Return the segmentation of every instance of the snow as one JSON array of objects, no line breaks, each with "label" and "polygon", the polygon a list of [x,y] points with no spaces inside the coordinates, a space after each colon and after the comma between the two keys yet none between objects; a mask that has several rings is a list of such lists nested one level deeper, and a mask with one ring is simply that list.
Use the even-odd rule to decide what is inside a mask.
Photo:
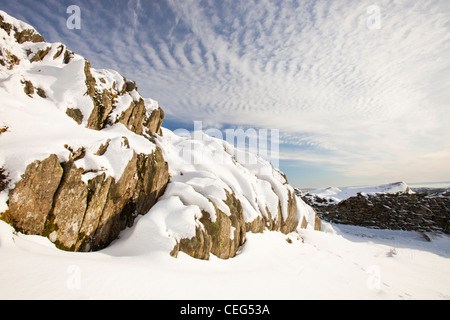
[{"label": "snow", "polygon": [[[29,163],[56,154],[61,161],[68,161],[72,152],[85,147],[85,156],[75,161],[77,167],[85,169],[84,183],[104,172],[118,180],[135,152],[149,154],[159,146],[169,166],[171,178],[165,193],[147,215],[137,217],[134,226],[125,230],[108,248],[95,253],[71,253],[58,250],[47,238],[16,233],[9,225],[0,220],[0,299],[294,299],[423,299],[450,299],[450,237],[445,235],[429,235],[432,241],[428,243],[420,233],[368,229],[323,223],[322,232],[314,231],[315,211],[297,196],[297,211],[300,221],[306,220],[309,226],[287,236],[275,231],[247,235],[247,241],[235,258],[223,261],[212,255],[210,261],[195,260],[180,252],[177,260],[169,254],[179,240],[193,237],[197,228],[203,227],[200,221],[204,211],[215,221],[216,208],[229,215],[231,210],[225,202],[232,193],[242,204],[246,223],[267,214],[267,208],[276,218],[280,202],[282,218],[287,219],[289,194],[294,195],[294,190],[287,182],[283,174],[265,160],[201,132],[181,137],[163,127],[163,136],[155,137],[155,145],[144,137],[133,133],[121,124],[111,125],[100,131],[87,129],[86,124],[94,106],[86,91],[83,57],[74,54],[70,63],[64,64],[63,55],[53,60],[62,43],[27,43],[19,46],[1,29],[2,50],[8,50],[22,61],[11,70],[0,68],[0,124],[9,128],[0,136],[0,165],[6,169],[12,186],[19,181]],[[142,98],[136,90],[121,95],[125,79],[113,70],[91,69],[98,91],[113,87],[112,94],[117,95],[112,120],[116,119],[134,102],[144,99],[148,115],[159,106],[157,101]],[[359,192],[395,192],[407,190],[406,184],[401,183],[375,187],[316,190],[317,194],[339,201]],[[35,94],[31,97],[24,93],[24,80],[31,81],[35,87],[45,90],[47,99]],[[79,109],[84,116],[81,126],[65,114],[68,107]],[[50,51],[40,63],[32,63],[28,60],[38,52],[49,47]],[[7,210],[8,190],[0,193],[0,212]],[[21,29],[30,27],[0,11],[7,21]],[[109,142],[108,150],[101,156],[96,155],[99,148]],[[235,237],[232,226],[230,236]]]},{"label": "snow", "polygon": [[[232,214],[226,202],[228,195],[234,195],[240,202],[243,208],[245,222],[251,222],[260,217],[268,217],[267,208],[273,217],[277,220],[280,203],[283,219],[287,218],[289,193],[293,196],[295,191],[287,182],[283,175],[269,163],[261,158],[249,154],[245,157],[236,157],[237,152],[244,152],[223,141],[209,136],[201,132],[195,132],[189,135],[182,137],[169,130],[162,128],[163,135],[156,138],[156,144],[161,148],[164,158],[168,162],[171,178],[164,195],[159,199],[157,207],[151,209],[148,215],[153,215],[156,209],[161,216],[160,207],[166,205],[170,208],[173,203],[182,203],[185,208],[176,208],[181,212],[185,212],[191,218],[183,220],[191,226],[183,228],[183,236],[173,232],[181,229],[177,226],[172,226],[175,220],[170,218],[172,214],[171,210],[166,210],[166,227],[172,231],[167,233],[169,237],[178,239],[195,237],[196,226],[202,227],[202,223],[197,220],[203,216],[197,212],[208,212],[212,222],[216,222],[216,208],[228,215]],[[305,217],[309,228],[314,228],[316,215],[313,209],[304,203],[302,199],[297,197],[297,212],[300,222]],[[198,211],[192,212],[191,206],[196,207]],[[251,155],[254,161],[249,161]]]},{"label": "snow", "polygon": [[[7,34],[2,28],[4,47],[20,59],[20,63],[9,68],[0,68],[0,94],[2,101],[0,108],[0,117],[9,130],[0,136],[0,149],[8,152],[2,152],[0,162],[7,171],[11,189],[20,180],[28,165],[37,160],[43,160],[51,154],[56,154],[61,162],[68,161],[80,148],[84,148],[84,157],[75,160],[76,167],[84,169],[83,179],[84,183],[103,173],[118,180],[135,153],[149,154],[155,150],[155,144],[143,136],[134,134],[121,124],[110,125],[99,131],[87,129],[88,119],[94,108],[94,103],[87,93],[85,68],[87,60],[76,54],[72,54],[70,62],[64,61],[65,46],[60,43],[33,43],[17,44],[13,36]],[[167,129],[163,129],[163,136],[153,138],[162,151],[164,159],[168,162],[171,178],[165,193],[148,215],[159,217],[160,233],[169,240],[194,237],[196,227],[203,227],[199,220],[204,212],[208,213],[212,221],[216,222],[216,208],[230,216],[230,208],[225,202],[232,194],[242,204],[245,222],[251,222],[262,216],[268,217],[268,209],[274,218],[278,219],[279,206],[284,220],[288,217],[288,199],[294,194],[294,190],[287,182],[283,175],[268,162],[244,150],[240,150],[225,141],[211,137],[198,130],[186,137],[179,136]],[[150,98],[145,99],[134,89],[126,93],[124,87],[126,79],[114,70],[97,70],[91,67],[91,73],[95,80],[97,94],[109,89],[114,101],[114,108],[110,120],[114,121],[134,103],[143,99],[148,115],[160,105]],[[298,216],[307,218],[310,228],[314,226],[314,220],[308,208],[299,197]],[[28,95],[24,92],[24,81],[31,81],[35,89],[40,88],[45,91],[46,99],[36,94]],[[84,116],[80,125],[66,114],[67,108],[79,109]],[[38,52],[49,49],[48,53],[40,62],[31,62],[31,58]],[[7,209],[6,202],[8,189],[1,194],[3,211]],[[99,148],[108,144],[108,148],[102,156],[97,155]]]},{"label": "snow", "polygon": [[30,29],[34,29],[32,26],[7,14],[7,13],[1,10],[0,11],[0,15],[3,16],[4,20],[4,22],[8,23],[14,26],[18,27],[18,30]]},{"label": "snow", "polygon": [[[20,59],[20,64],[13,66],[12,70],[0,67],[0,94],[2,103],[0,107],[0,117],[2,126],[8,127],[8,131],[2,134],[0,141],[0,150],[8,150],[0,155],[1,166],[7,169],[12,186],[19,181],[28,164],[36,160],[43,160],[51,154],[56,154],[61,162],[69,160],[70,153],[66,146],[75,151],[80,147],[86,148],[86,155],[84,159],[76,161],[76,165],[88,172],[82,179],[86,182],[97,174],[104,172],[118,180],[134,152],[149,154],[155,150],[155,145],[145,138],[129,131],[121,124],[116,124],[97,132],[86,128],[89,117],[94,107],[92,100],[86,93],[85,59],[74,53],[69,64],[63,63],[65,47],[62,43],[36,43],[26,42],[20,46],[16,43],[12,33],[9,35],[1,28],[2,42],[1,51],[6,50]],[[128,108],[133,100],[143,99],[137,91],[118,95],[125,82],[124,78],[114,70],[97,70],[91,67],[91,72],[96,80],[96,88],[100,92],[107,88],[113,88],[111,93],[118,96],[118,103],[114,115],[117,117]],[[79,109],[84,116],[80,126],[66,114],[68,108]],[[19,28],[33,29],[28,25],[24,24],[0,11],[7,21]],[[47,48],[51,49],[42,61],[32,63],[30,59],[39,51]],[[35,89],[35,93],[31,97],[24,93],[24,81],[31,81]],[[101,145],[105,143],[111,140],[107,153],[100,157],[95,155]],[[151,113],[158,105],[155,101],[145,98],[147,113]],[[37,88],[44,90],[47,98],[42,98],[36,93]],[[64,51],[59,57],[54,58],[62,47]],[[123,139],[128,139],[129,149]]]},{"label": "snow", "polygon": [[266,232],[262,234],[248,234],[247,241],[236,258],[224,261],[214,257],[209,261],[195,260],[180,252],[178,259],[170,257],[166,252],[176,240],[160,236],[164,224],[158,221],[158,217],[140,216],[134,227],[128,229],[108,248],[96,253],[85,254],[64,252],[57,249],[45,238],[15,234],[10,226],[0,221],[0,299],[178,299],[182,300],[211,299],[253,300],[278,299],[450,299],[450,237],[445,235],[431,235],[432,241],[428,243],[419,233],[403,231],[377,230],[351,226],[327,225],[328,233],[302,229],[299,234],[284,235],[276,232]]},{"label": "snow", "polygon": [[[165,240],[171,243],[171,246],[168,252],[177,244],[171,240],[173,239],[180,240],[185,238],[189,239],[195,236],[195,230],[197,225],[199,225],[198,219],[202,218],[202,213],[199,206],[193,205],[186,205],[177,197],[172,196],[166,199],[161,199],[152,209],[151,219],[143,219],[146,220],[151,220],[151,222],[158,227],[159,234],[163,235],[162,238],[164,238],[164,234],[168,235],[167,239],[161,239],[156,242],[160,243]],[[147,229],[141,232],[148,232],[154,228],[150,227]]]},{"label": "snow", "polygon": [[[280,200],[283,218],[287,219],[287,207],[289,192],[294,195],[294,189],[288,185],[282,175],[267,162],[261,158],[252,155],[255,161],[242,160],[250,157],[235,157],[239,150],[224,141],[209,136],[201,132],[194,132],[190,137],[181,137],[169,130],[163,128],[163,136],[157,138],[156,143],[162,150],[164,158],[168,161],[171,174],[171,184],[181,183],[192,188],[171,188],[165,193],[164,198],[175,196],[181,198],[183,202],[197,205],[210,214],[214,221],[215,211],[211,203],[213,203],[226,214],[230,213],[228,206],[223,201],[227,199],[226,192],[233,193],[243,206],[245,222],[251,222],[261,216],[267,217],[266,207],[275,216],[278,211],[278,205]],[[298,203],[303,201],[298,198]]]},{"label": "snow", "polygon": [[398,182],[387,184],[366,186],[348,187],[342,188],[332,187],[308,191],[309,194],[317,196],[323,199],[327,199],[331,202],[337,203],[352,197],[356,196],[358,193],[370,195],[381,194],[393,194],[401,192],[413,193],[405,182]]}]

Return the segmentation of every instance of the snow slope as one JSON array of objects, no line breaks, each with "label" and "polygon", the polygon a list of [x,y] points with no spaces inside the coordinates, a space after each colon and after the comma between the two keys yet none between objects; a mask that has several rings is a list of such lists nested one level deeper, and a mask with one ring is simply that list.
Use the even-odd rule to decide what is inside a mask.
[{"label": "snow slope", "polygon": [[371,195],[380,194],[394,194],[400,192],[410,193],[412,192],[406,183],[402,182],[370,186],[348,187],[342,188],[332,187],[308,191],[308,195],[316,196],[320,198],[328,200],[328,202],[332,202],[337,203],[347,199],[355,196],[359,193]]},{"label": "snow slope", "polygon": [[[283,235],[277,232],[266,232],[262,234],[249,234],[240,254],[232,260],[221,260],[214,257],[209,261],[195,260],[182,253],[176,260],[165,253],[164,244],[141,240],[158,239],[158,227],[151,215],[139,217],[135,226],[127,230],[108,248],[96,253],[85,254],[60,252],[45,238],[15,234],[9,226],[0,221],[0,299],[216,299],[422,299],[450,299],[450,236],[432,236],[432,242],[427,242],[419,233],[399,231],[377,230],[348,226],[327,226],[328,232],[301,230],[299,234]],[[292,240],[291,244],[286,241],[288,237]]]}]

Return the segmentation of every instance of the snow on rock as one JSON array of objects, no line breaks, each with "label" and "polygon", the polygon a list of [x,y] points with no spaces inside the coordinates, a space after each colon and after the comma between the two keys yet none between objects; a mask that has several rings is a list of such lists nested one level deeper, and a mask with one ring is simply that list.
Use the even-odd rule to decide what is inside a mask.
[{"label": "snow on rock", "polygon": [[[197,242],[203,247],[211,243],[211,253],[223,258],[236,256],[241,244],[245,243],[247,231],[262,232],[266,230],[276,230],[288,234],[302,227],[320,229],[320,221],[313,209],[296,196],[294,190],[288,183],[284,175],[261,158],[252,155],[256,161],[249,162],[237,160],[250,158],[233,156],[240,151],[223,141],[198,132],[194,133],[189,137],[181,137],[164,128],[163,135],[156,138],[156,143],[163,152],[164,157],[168,162],[172,177],[164,196],[159,200],[170,205],[177,198],[186,207],[195,206],[201,209],[203,215],[191,220],[190,234],[184,234],[184,242],[190,240],[190,245]],[[203,251],[196,250],[188,245],[185,252],[193,256],[204,255]],[[179,240],[182,236],[172,234],[170,235]],[[174,229],[168,221],[167,229]],[[199,237],[206,239],[206,244],[199,240]],[[184,250],[182,246],[172,253]],[[156,207],[149,212],[151,217]]]},{"label": "snow on rock", "polygon": [[[2,125],[8,127],[8,132],[2,135],[2,150],[8,150],[3,161],[8,170],[12,184],[17,183],[28,164],[35,160],[43,160],[50,154],[57,154],[62,161],[67,161],[70,155],[65,145],[73,149],[81,146],[95,154],[99,147],[110,139],[114,141],[125,137],[132,149],[140,153],[151,153],[155,147],[141,136],[134,135],[128,130],[122,129],[120,123],[132,129],[138,128],[139,132],[133,132],[146,135],[159,131],[162,120],[159,115],[151,119],[151,115],[160,108],[157,103],[150,99],[144,99],[136,90],[126,92],[126,80],[115,71],[91,69],[89,63],[82,57],[70,51],[62,43],[32,42],[28,41],[18,44],[16,35],[27,30],[32,34],[39,34],[32,27],[0,11],[3,23],[0,32],[1,37],[0,72],[0,92],[2,99],[1,113]],[[87,171],[99,170],[108,172],[116,178],[120,178],[121,171],[115,166],[119,157],[112,153],[108,161],[101,160],[92,156]],[[134,113],[142,112],[139,118],[141,124],[124,118],[127,110],[134,110],[134,104],[139,104],[141,109]],[[115,128],[102,132],[93,132],[85,127],[93,129]],[[145,131],[143,127],[151,123],[155,131]]]},{"label": "snow on rock", "polygon": [[313,210],[297,196],[284,175],[265,160],[201,132],[194,132],[191,137],[182,137],[161,127],[165,114],[156,101],[141,96],[135,83],[126,79],[114,70],[96,70],[81,56],[71,51],[62,43],[47,43],[31,26],[24,24],[0,11],[1,22],[0,35],[1,50],[0,61],[0,115],[3,129],[0,138],[0,165],[7,172],[8,188],[0,193],[2,218],[24,233],[46,236],[61,249],[73,251],[89,251],[102,249],[110,244],[124,228],[132,226],[137,216],[150,213],[146,225],[160,236],[156,243],[171,244],[170,253],[176,257],[180,251],[201,259],[209,259],[211,254],[223,259],[234,257],[246,240],[247,232],[259,233],[269,230],[288,234],[303,228],[320,229],[320,221]]},{"label": "snow on rock", "polygon": [[[223,141],[197,133],[190,137],[181,137],[161,127],[164,114],[157,102],[141,97],[134,83],[127,80],[114,71],[93,69],[88,62],[59,43],[49,44],[30,26],[0,11],[0,169],[3,189],[0,195],[0,252],[0,298],[43,299],[79,298],[182,299],[294,299],[334,298],[381,299],[449,299],[449,236],[431,236],[429,242],[416,232],[385,231],[321,223],[313,209],[297,197],[283,174],[261,158],[247,154],[251,162],[240,161],[236,154],[242,152]],[[395,192],[404,188],[401,183],[384,188],[369,188],[362,192]],[[326,195],[341,200],[356,190],[330,190]],[[55,249],[77,251],[102,251],[82,255]],[[207,262],[187,258],[211,259]],[[237,257],[229,262],[221,261],[231,257]]]},{"label": "snow on rock", "polygon": [[133,224],[136,215],[147,213],[164,190],[169,178],[167,164],[162,157],[161,152],[148,138],[160,131],[163,111],[158,113],[159,107],[153,100],[142,98],[135,88],[127,92],[127,80],[114,71],[92,69],[85,59],[69,50],[62,43],[48,43],[30,26],[19,21],[0,11],[0,116],[2,129],[0,139],[0,164],[7,177],[8,187],[0,192],[2,218],[24,233],[46,236],[59,248],[72,251],[86,251],[102,249],[117,237],[120,231]]}]

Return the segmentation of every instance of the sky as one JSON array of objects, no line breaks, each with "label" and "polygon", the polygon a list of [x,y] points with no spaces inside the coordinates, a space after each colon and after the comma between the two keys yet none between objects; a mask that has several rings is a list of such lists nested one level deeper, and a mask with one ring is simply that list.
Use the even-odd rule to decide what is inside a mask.
[{"label": "sky", "polygon": [[[128,79],[135,80],[142,95],[159,101],[167,116],[163,126],[172,130],[180,128],[192,129],[195,121],[202,121],[203,129],[279,130],[279,166],[293,186],[307,188],[377,184],[400,181],[411,183],[450,180],[450,2],[446,0],[222,0],[84,0],[12,1],[0,0],[0,9],[34,26],[48,42],[63,42],[72,50],[88,59],[93,67],[117,70]],[[73,16],[73,11],[66,12],[70,4],[80,7],[80,29],[68,28],[67,23]]]}]

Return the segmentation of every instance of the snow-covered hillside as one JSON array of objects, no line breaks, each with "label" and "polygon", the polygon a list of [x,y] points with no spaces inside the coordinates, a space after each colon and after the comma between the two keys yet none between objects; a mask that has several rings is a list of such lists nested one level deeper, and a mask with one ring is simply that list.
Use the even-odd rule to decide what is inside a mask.
[{"label": "snow-covered hillside", "polygon": [[316,197],[322,199],[327,200],[328,203],[338,203],[349,198],[357,195],[358,193],[370,195],[383,194],[393,194],[401,192],[404,193],[411,193],[413,192],[405,182],[399,182],[393,183],[379,185],[367,186],[349,187],[341,188],[333,187],[311,190],[305,193],[309,196]]}]

